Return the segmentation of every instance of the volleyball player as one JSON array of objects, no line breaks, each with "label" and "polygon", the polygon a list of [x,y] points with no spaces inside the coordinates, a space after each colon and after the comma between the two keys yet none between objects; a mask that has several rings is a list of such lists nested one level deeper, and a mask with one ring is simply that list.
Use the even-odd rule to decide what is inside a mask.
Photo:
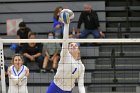
[{"label": "volleyball player", "polygon": [[29,75],[29,69],[24,65],[23,64],[23,59],[21,55],[19,54],[15,54],[13,58],[12,59],[12,64],[8,69],[9,82],[9,86],[8,93],[28,93],[27,86],[27,78]]},{"label": "volleyball player", "polygon": [[[70,43],[68,44],[67,42],[63,42],[62,44],[62,48],[60,56],[61,56],[60,59],[57,70],[56,75],[54,77],[53,83],[52,81],[46,93],[72,93],[72,89],[74,88],[76,80],[78,81],[78,83],[79,93],[85,93],[84,80],[84,76],[85,68],[80,58],[80,51],[78,45],[75,43]],[[64,26],[63,39],[66,40],[68,39],[69,27],[70,20],[72,16],[74,16],[74,14],[72,14],[72,11],[68,9],[63,9],[61,12],[61,19],[64,24]],[[65,17],[67,19],[62,19]],[[70,19],[68,19],[69,17]]]}]

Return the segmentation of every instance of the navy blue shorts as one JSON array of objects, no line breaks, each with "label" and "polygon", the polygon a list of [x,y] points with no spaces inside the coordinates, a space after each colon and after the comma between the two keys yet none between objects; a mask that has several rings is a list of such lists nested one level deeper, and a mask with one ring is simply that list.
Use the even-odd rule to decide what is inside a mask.
[{"label": "navy blue shorts", "polygon": [[45,92],[48,93],[73,93],[70,91],[64,91],[57,86],[54,82],[51,82],[50,86],[49,86],[47,91]]}]

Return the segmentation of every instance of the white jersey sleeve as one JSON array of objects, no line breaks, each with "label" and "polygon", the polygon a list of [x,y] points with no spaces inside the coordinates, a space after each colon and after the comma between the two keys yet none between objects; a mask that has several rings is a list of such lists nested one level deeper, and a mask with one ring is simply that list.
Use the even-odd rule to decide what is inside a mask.
[{"label": "white jersey sleeve", "polygon": [[78,85],[79,93],[85,93],[84,80],[84,76],[85,68],[84,68],[81,73],[78,79]]},{"label": "white jersey sleeve", "polygon": [[68,28],[69,28],[69,24],[65,24],[64,28],[63,37],[64,42],[62,44],[61,54],[60,63],[63,62],[61,63],[65,62],[65,58],[67,58],[65,56],[68,51],[68,44],[69,43],[65,42],[68,38],[69,37],[69,33]]}]

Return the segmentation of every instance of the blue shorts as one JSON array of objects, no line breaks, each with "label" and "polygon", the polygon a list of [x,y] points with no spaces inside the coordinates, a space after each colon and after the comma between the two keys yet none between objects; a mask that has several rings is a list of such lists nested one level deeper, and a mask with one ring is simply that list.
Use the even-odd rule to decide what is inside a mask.
[{"label": "blue shorts", "polygon": [[50,86],[49,86],[47,91],[45,92],[48,93],[73,93],[70,91],[64,91],[57,86],[54,82],[51,82]]}]

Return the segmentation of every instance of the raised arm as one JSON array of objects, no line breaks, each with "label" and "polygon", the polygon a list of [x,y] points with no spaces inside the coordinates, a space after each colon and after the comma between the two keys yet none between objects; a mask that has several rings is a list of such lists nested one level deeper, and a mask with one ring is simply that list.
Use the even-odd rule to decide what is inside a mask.
[{"label": "raised arm", "polygon": [[61,57],[62,58],[65,56],[68,51],[68,44],[69,43],[65,42],[68,38],[69,32],[68,28],[69,30],[69,24],[65,24],[64,26],[63,37],[64,42],[62,44]]},{"label": "raised arm", "polygon": [[65,41],[69,38],[69,27],[70,21],[74,16],[74,14],[71,10],[67,9],[63,9],[61,12],[60,17],[60,22],[61,20],[64,24],[63,38],[64,42],[62,44],[61,57],[60,61],[61,60],[60,62],[65,62],[64,56],[65,58],[67,51],[68,53],[68,42]]}]

